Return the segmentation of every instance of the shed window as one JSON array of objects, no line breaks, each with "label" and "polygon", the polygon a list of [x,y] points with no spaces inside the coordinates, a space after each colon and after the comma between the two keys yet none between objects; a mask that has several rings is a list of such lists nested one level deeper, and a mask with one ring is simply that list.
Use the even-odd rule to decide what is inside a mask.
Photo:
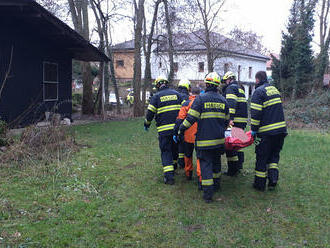
[{"label": "shed window", "polygon": [[198,64],[199,72],[204,72],[204,62],[199,62]]},{"label": "shed window", "polygon": [[252,77],[252,67],[249,67],[249,79],[253,78]]},{"label": "shed window", "polygon": [[55,63],[44,62],[43,67],[43,93],[44,101],[57,101],[58,99],[58,65],[59,64]]},{"label": "shed window", "polygon": [[116,67],[124,67],[124,60],[117,60],[116,63]]},{"label": "shed window", "polygon": [[174,69],[173,67],[174,71],[174,72],[178,72],[178,62],[174,62],[173,65]]}]

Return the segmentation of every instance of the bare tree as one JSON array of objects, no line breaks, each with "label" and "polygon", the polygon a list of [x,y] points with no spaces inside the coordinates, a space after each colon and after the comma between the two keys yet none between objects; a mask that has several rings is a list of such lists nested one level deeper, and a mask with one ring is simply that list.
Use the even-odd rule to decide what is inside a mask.
[{"label": "bare tree", "polygon": [[[89,25],[88,6],[89,4],[88,0],[68,0],[69,7],[73,24],[76,31],[81,35],[87,40],[90,41],[89,34]],[[82,70],[83,89],[82,112],[84,114],[94,114],[93,101],[92,82],[91,67],[90,63],[86,62],[81,62]]]},{"label": "bare tree", "polygon": [[217,21],[219,18],[219,14],[224,5],[227,0],[187,0],[188,5],[191,11],[199,14],[199,16],[194,15],[194,23],[193,27],[202,28],[203,33],[201,36],[201,32],[194,32],[198,37],[204,44],[206,48],[207,61],[208,67],[208,71],[210,72],[214,70],[214,61],[218,56],[216,53],[216,46],[212,42],[211,34],[217,27]]},{"label": "bare tree", "polygon": [[134,60],[134,67],[133,84],[134,98],[133,115],[136,117],[144,115],[144,103],[142,103],[140,95],[141,89],[141,56],[142,40],[142,36],[144,16],[144,6],[145,0],[138,0],[138,2],[134,0],[133,5],[134,3]]},{"label": "bare tree", "polygon": [[236,27],[229,33],[230,36],[235,42],[239,43],[245,47],[253,50],[258,52],[262,54],[266,54],[268,52],[261,42],[262,36],[259,36],[258,34],[251,30],[249,31],[244,31]]},{"label": "bare tree", "polygon": [[329,55],[330,33],[330,28],[329,24],[330,18],[329,19],[330,4],[330,0],[320,0],[319,2],[320,8],[318,12],[318,16],[320,24],[319,26],[320,36],[320,52],[317,57],[316,62],[316,78],[317,82],[315,83],[319,84],[323,82],[323,77],[329,65]]},{"label": "bare tree", "polygon": [[66,0],[38,0],[36,1],[54,15],[59,18],[65,21],[66,21],[68,16],[67,13],[67,7]]},{"label": "bare tree", "polygon": [[168,78],[169,83],[172,83],[174,76],[174,54],[173,39],[172,26],[170,17],[168,1],[167,0],[163,0],[165,12],[165,16],[167,32],[168,46],[168,52],[170,67]]},{"label": "bare tree", "polygon": [[[115,1],[103,0],[90,0],[91,6],[94,13],[97,25],[97,31],[99,36],[100,42],[100,50],[104,52],[110,59],[109,63],[105,63],[101,62],[100,65],[100,75],[105,67],[104,89],[105,93],[105,99],[109,99],[109,76],[108,71],[110,68],[110,75],[111,79],[114,89],[116,98],[117,106],[117,113],[121,113],[119,94],[119,92],[115,75],[114,70],[113,55],[110,43],[111,33],[110,26],[110,22],[116,19],[117,14],[118,6]],[[101,107],[99,103],[99,112]],[[101,86],[99,90],[102,90]],[[100,104],[103,101],[99,101]]]},{"label": "bare tree", "polygon": [[157,20],[159,6],[162,1],[163,0],[156,0],[154,3],[154,10],[151,24],[149,33],[147,36],[146,19],[145,17],[144,24],[144,35],[143,39],[144,45],[143,44],[145,59],[145,65],[144,82],[143,86],[142,103],[146,103],[146,91],[148,87],[149,87],[152,80],[151,69],[151,63],[152,45],[154,41],[154,35],[155,27]]}]

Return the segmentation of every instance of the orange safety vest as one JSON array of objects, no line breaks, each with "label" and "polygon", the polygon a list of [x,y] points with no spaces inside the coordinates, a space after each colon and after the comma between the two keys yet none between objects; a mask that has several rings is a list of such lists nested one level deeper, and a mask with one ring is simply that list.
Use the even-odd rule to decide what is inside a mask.
[{"label": "orange safety vest", "polygon": [[[184,120],[187,116],[188,112],[192,105],[196,97],[195,95],[191,95],[190,97],[189,95],[189,103],[185,102],[181,108],[178,115],[178,119],[180,119]],[[190,128],[185,131],[184,137],[184,141],[188,143],[195,143],[195,138],[197,131],[197,122],[195,122]]]}]

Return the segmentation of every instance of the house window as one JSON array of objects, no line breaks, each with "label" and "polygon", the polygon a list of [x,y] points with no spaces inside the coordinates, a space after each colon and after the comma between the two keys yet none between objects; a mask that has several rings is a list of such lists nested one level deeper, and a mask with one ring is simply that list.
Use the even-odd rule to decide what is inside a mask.
[{"label": "house window", "polygon": [[178,72],[178,62],[174,62],[173,65],[174,69],[173,67],[174,71],[174,72]]},{"label": "house window", "polygon": [[238,65],[238,81],[240,81],[241,69],[241,65]]},{"label": "house window", "polygon": [[199,62],[198,64],[199,72],[204,72],[204,62]]},{"label": "house window", "polygon": [[116,67],[124,67],[124,60],[116,60]]},{"label": "house window", "polygon": [[224,74],[229,71],[229,65],[230,64],[226,63],[224,65]]},{"label": "house window", "polygon": [[253,78],[252,77],[252,67],[249,67],[249,79]]},{"label": "house window", "polygon": [[59,64],[55,63],[44,62],[43,65],[43,95],[44,101],[57,101],[58,99],[58,65]]}]

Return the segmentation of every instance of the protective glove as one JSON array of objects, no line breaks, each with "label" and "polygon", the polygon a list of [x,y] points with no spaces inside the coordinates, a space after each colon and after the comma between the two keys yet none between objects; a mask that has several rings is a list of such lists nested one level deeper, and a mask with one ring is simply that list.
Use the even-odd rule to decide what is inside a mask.
[{"label": "protective glove", "polygon": [[252,131],[251,134],[255,140],[257,133],[256,131]]},{"label": "protective glove", "polygon": [[184,139],[184,133],[183,133],[180,131],[179,131],[177,136],[176,137],[178,142],[176,143],[181,143]]},{"label": "protective glove", "polygon": [[149,127],[145,126],[144,125],[144,129],[147,133],[149,131]]},{"label": "protective glove", "polygon": [[175,143],[178,143],[178,139],[177,135],[173,135],[173,139]]}]

